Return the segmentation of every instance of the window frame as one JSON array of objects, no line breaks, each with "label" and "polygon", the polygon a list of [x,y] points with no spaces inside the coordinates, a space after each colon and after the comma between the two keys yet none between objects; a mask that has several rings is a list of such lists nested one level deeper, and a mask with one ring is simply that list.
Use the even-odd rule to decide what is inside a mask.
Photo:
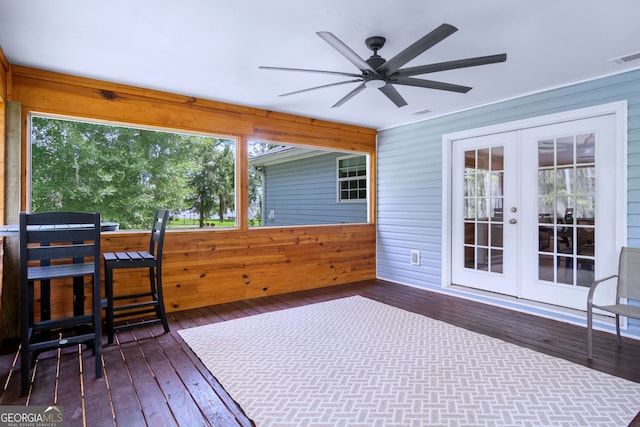
[{"label": "window frame", "polygon": [[[336,158],[336,199],[337,203],[367,203],[369,198],[369,186],[370,188],[369,179],[369,156],[365,154],[353,154],[349,155],[343,156]],[[340,177],[340,173],[341,169],[340,165],[342,161],[359,157],[364,157],[364,175],[357,175],[353,177]],[[365,180],[365,197],[361,198],[358,193],[358,197],[354,199],[342,199],[342,195],[341,182],[361,181],[359,180]],[[359,193],[361,189],[358,187],[357,192]]]}]

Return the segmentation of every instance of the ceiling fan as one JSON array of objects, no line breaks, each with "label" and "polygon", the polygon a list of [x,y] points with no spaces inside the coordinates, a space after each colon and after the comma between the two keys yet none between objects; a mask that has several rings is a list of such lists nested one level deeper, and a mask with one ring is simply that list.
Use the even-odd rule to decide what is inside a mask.
[{"label": "ceiling fan", "polygon": [[386,39],[380,36],[368,37],[365,42],[366,46],[374,52],[369,59],[364,60],[332,33],[323,31],[316,33],[359,69],[360,74],[334,71],[264,66],[258,67],[262,69],[319,73],[352,77],[348,80],[286,93],[278,96],[288,96],[313,90],[357,82],[361,82],[358,86],[334,104],[332,108],[340,106],[366,88],[377,88],[399,108],[408,104],[393,85],[411,86],[464,93],[470,91],[471,87],[429,80],[415,78],[411,76],[448,70],[502,62],[506,61],[507,55],[501,54],[463,59],[405,68],[401,67],[458,30],[455,26],[445,23],[424,36],[389,60],[385,59],[378,55],[378,51],[383,47]]}]

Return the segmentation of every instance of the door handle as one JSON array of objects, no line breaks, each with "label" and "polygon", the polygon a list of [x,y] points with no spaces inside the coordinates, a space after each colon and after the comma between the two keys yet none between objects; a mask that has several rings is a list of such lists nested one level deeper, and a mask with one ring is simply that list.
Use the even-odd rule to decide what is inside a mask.
[{"label": "door handle", "polygon": [[518,221],[514,218],[513,218],[509,220],[509,223],[512,224],[516,224],[517,222]]}]

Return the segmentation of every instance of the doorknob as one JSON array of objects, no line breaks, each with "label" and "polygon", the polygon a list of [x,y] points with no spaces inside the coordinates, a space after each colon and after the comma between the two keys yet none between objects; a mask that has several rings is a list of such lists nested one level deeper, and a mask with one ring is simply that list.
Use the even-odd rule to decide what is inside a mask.
[{"label": "doorknob", "polygon": [[513,218],[509,220],[509,223],[512,224],[516,224],[517,222],[518,221],[514,218]]}]

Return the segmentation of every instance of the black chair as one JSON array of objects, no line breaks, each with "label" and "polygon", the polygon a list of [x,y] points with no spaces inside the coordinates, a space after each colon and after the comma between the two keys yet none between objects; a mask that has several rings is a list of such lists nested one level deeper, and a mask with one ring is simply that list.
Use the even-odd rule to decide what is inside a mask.
[{"label": "black chair", "polygon": [[[164,307],[162,284],[162,255],[165,231],[170,211],[164,210],[157,210],[155,215],[151,232],[149,251],[135,251],[104,253],[106,300],[103,305],[106,309],[106,323],[109,343],[113,343],[114,332],[120,330],[157,323],[162,323],[165,332],[169,332],[169,328]],[[114,295],[113,269],[134,268],[148,268],[150,285],[148,292]],[[116,326],[114,322],[118,318],[138,318]],[[155,318],[139,317],[149,313],[154,313]],[[115,301],[125,301],[121,304],[115,305]]]},{"label": "black chair", "polygon": [[[95,360],[95,378],[102,377],[101,349],[100,242],[100,213],[66,212],[26,213],[22,212],[20,216],[19,230],[20,252],[21,365],[22,395],[26,395],[29,388],[30,370],[40,352],[72,345],[85,344],[93,349]],[[73,278],[73,315],[68,317],[52,319],[50,310],[51,280],[62,279]],[[88,314],[84,314],[84,279],[87,275],[91,277],[92,301],[92,311]],[[37,323],[34,318],[35,290],[35,281],[40,282],[40,318]]]}]

